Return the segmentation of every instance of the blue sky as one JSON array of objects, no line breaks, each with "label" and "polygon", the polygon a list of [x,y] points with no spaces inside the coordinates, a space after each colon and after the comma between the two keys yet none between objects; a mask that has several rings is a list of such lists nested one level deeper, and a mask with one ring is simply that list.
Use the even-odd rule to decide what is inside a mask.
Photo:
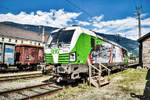
[{"label": "blue sky", "polygon": [[83,27],[91,29],[95,31],[100,32],[107,34],[119,34],[128,38],[136,40],[138,37],[137,21],[136,12],[137,14],[136,6],[142,6],[143,9],[141,9],[142,17],[142,33],[143,35],[149,32],[150,32],[150,10],[149,8],[150,0],[1,0],[0,7],[0,21],[11,21],[23,24],[44,25],[58,27],[66,27],[75,24],[79,25]]}]

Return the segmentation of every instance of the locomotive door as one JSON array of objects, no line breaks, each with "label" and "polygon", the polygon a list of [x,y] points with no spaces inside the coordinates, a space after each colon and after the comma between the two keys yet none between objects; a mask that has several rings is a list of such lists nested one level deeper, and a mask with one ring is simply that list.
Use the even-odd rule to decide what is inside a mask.
[{"label": "locomotive door", "polygon": [[92,36],[91,39],[91,49],[92,47],[90,55],[92,56],[90,57],[92,62],[95,63],[96,63],[97,56],[96,58],[95,55],[95,40]]},{"label": "locomotive door", "polygon": [[91,42],[92,52],[95,48],[95,39],[91,37]]}]

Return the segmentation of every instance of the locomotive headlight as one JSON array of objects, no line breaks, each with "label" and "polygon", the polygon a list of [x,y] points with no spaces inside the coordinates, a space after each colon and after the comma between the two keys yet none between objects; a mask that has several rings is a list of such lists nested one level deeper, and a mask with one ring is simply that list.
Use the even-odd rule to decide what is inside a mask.
[{"label": "locomotive headlight", "polygon": [[71,62],[76,61],[76,53],[74,52],[75,53],[70,53],[70,60]]}]

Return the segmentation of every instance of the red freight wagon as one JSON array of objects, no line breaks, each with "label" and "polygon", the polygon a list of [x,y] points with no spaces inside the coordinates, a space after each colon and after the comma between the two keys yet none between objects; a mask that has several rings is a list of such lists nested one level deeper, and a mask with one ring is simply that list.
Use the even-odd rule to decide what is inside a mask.
[{"label": "red freight wagon", "polygon": [[15,61],[18,68],[20,69],[24,69],[31,68],[29,69],[33,68],[32,69],[36,67],[38,63],[39,64],[42,63],[44,61],[44,57],[43,48],[42,46],[38,46],[23,44],[19,44],[21,45],[16,45],[15,49],[16,57]]}]

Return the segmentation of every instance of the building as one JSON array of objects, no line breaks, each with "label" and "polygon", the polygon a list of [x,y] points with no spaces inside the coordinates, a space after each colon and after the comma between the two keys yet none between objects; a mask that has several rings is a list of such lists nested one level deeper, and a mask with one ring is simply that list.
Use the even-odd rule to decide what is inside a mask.
[{"label": "building", "polygon": [[1,24],[0,25],[0,43],[4,43],[15,44],[27,44],[36,45],[43,46],[42,40],[42,36],[38,35],[38,33],[33,32],[17,28]]},{"label": "building", "polygon": [[139,64],[144,67],[149,68],[150,68],[150,31],[149,33],[138,39],[139,43],[140,43],[139,50]]}]

